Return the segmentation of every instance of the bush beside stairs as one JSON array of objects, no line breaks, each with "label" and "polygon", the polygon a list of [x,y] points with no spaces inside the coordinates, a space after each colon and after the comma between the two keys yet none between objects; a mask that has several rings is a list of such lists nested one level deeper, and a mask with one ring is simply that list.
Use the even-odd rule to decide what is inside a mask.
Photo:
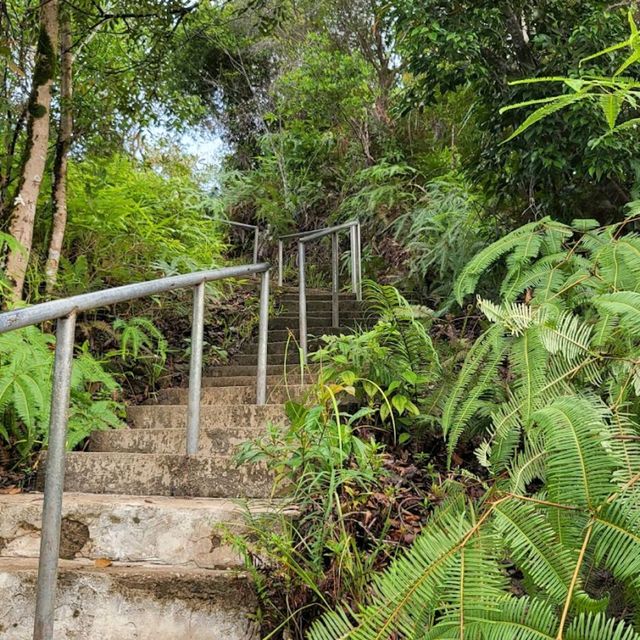
[{"label": "bush beside stairs", "polygon": [[[185,444],[187,388],[162,390],[155,404],[128,407],[128,429],[92,433],[88,451],[67,453],[60,568],[56,603],[55,638],[81,640],[257,640],[260,634],[254,621],[257,601],[249,579],[234,552],[223,544],[215,525],[221,522],[241,531],[243,511],[234,500],[246,498],[252,511],[273,509],[271,477],[259,466],[236,468],[231,460],[236,445],[259,434],[268,422],[284,422],[283,404],[288,397],[303,395],[296,343],[288,335],[298,335],[297,290],[283,289],[277,303],[282,312],[270,320],[268,368],[268,405],[255,406],[257,342],[248,343],[232,364],[211,368],[203,378],[200,453],[190,458],[183,454]],[[39,493],[0,496],[0,637],[4,640],[28,640],[32,638],[42,499]],[[328,291],[310,290],[308,300],[309,332],[316,335],[331,332],[331,299]],[[341,295],[341,317],[346,329],[364,321],[361,305],[349,294]],[[304,383],[313,374],[305,372]]]}]

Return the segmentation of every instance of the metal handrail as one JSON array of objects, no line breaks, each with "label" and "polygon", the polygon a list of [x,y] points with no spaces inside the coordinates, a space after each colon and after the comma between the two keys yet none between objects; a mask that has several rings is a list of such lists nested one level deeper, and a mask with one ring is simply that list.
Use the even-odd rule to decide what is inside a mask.
[{"label": "metal handrail", "polygon": [[213,221],[236,227],[254,231],[253,261],[254,264],[257,264],[258,260],[259,246],[259,240],[261,232],[260,227],[255,225],[228,220],[224,219],[219,219],[217,218]]},{"label": "metal handrail", "polygon": [[278,241],[278,261],[279,265],[278,278],[279,287],[283,285],[284,239],[298,239],[299,299],[299,337],[302,356],[302,364],[306,363],[307,353],[306,255],[305,243],[321,239],[327,236],[331,236],[332,244],[332,327],[339,327],[339,233],[348,229],[350,233],[352,288],[358,301],[362,299],[361,248],[361,229],[359,220],[353,220],[342,224],[315,230],[281,236]]},{"label": "metal handrail", "polygon": [[163,278],[70,297],[14,310],[0,314],[0,334],[46,321],[57,320],[53,383],[43,506],[34,632],[33,640],[52,640],[61,530],[62,506],[65,466],[65,445],[67,431],[76,319],[78,313],[104,306],[133,300],[183,288],[193,288],[193,313],[186,447],[187,455],[196,455],[199,435],[205,295],[205,284],[212,281],[261,274],[259,337],[257,368],[257,405],[266,404],[269,285],[270,264],[263,263],[231,267]]}]

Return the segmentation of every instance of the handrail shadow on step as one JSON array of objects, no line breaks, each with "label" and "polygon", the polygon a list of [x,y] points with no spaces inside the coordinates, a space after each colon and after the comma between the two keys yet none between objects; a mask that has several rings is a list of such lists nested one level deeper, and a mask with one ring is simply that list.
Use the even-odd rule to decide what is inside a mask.
[{"label": "handrail shadow on step", "polygon": [[65,465],[65,448],[70,396],[70,386],[77,314],[100,307],[133,300],[183,288],[194,288],[186,448],[187,455],[196,455],[199,435],[205,293],[205,283],[213,281],[261,274],[258,357],[257,362],[257,405],[266,404],[269,285],[270,264],[260,263],[178,275],[75,296],[17,309],[0,314],[0,334],[46,321],[57,320],[52,399],[49,432],[49,442],[46,466],[34,631],[33,640],[52,640],[59,552]]},{"label": "handrail shadow on step", "polygon": [[306,243],[318,240],[330,235],[332,246],[331,266],[332,270],[332,327],[339,328],[339,233],[348,230],[350,237],[351,271],[352,288],[358,301],[362,300],[361,227],[359,220],[353,220],[342,224],[310,231],[284,235],[278,239],[278,286],[283,286],[284,256],[284,241],[297,239],[298,251],[299,293],[299,332],[300,348],[302,355],[302,365],[306,364],[307,354],[307,319],[306,288],[306,271],[305,248]]}]

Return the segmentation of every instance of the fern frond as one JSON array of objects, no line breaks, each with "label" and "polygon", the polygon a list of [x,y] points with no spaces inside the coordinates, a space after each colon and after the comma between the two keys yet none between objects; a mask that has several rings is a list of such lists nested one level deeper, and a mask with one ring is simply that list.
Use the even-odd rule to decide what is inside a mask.
[{"label": "fern frond", "polygon": [[[553,607],[546,603],[527,597],[518,598],[512,597],[506,597],[496,602],[498,606],[490,608],[485,611],[477,611],[473,617],[469,616],[465,628],[465,638],[476,640],[556,640],[555,631],[557,620]],[[460,640],[459,629],[452,625],[445,626],[443,622],[440,626],[440,632],[436,633],[437,627],[426,637],[430,640]]]},{"label": "fern frond", "polygon": [[558,291],[565,277],[564,272],[558,268],[567,261],[567,252],[562,252],[544,256],[531,265],[521,269],[513,271],[511,277],[506,277],[501,286],[501,297],[507,301],[511,302],[528,289],[533,289],[543,286],[554,293]]},{"label": "fern frond", "polygon": [[611,288],[618,291],[622,290],[637,291],[640,286],[640,238],[635,234],[628,234],[617,240],[611,240],[600,248],[595,257],[595,261],[600,275]]},{"label": "fern frond", "polygon": [[533,417],[543,428],[548,455],[547,460],[547,484],[549,495],[554,502],[590,509],[597,508],[611,492],[611,479],[615,466],[613,461],[603,444],[603,433],[609,432],[605,419],[608,415],[608,410],[580,396],[559,397],[550,405],[536,412]]},{"label": "fern frond", "polygon": [[613,479],[616,484],[623,486],[637,476],[640,471],[640,427],[628,416],[617,410],[612,412],[611,423],[612,436],[610,446],[618,467],[614,473]]},{"label": "fern frond", "polygon": [[640,335],[640,293],[632,291],[618,291],[618,292],[600,295],[593,298],[593,302],[595,306],[609,313],[614,314],[619,317],[619,322],[620,326],[635,335]]},{"label": "fern frond", "polygon": [[548,368],[547,363],[547,355],[541,341],[542,334],[537,327],[524,333],[514,341],[509,350],[510,360],[513,369],[517,376],[516,383],[511,386],[520,401],[521,422],[526,427],[530,424],[531,416],[537,405],[536,400],[547,379]]},{"label": "fern frond", "polygon": [[17,414],[29,429],[35,428],[37,424],[39,411],[43,404],[43,398],[42,391],[37,383],[32,377],[27,374],[21,374],[14,379],[13,388],[13,401]]},{"label": "fern frond", "polygon": [[491,394],[494,388],[493,382],[498,368],[504,356],[505,347],[501,328],[497,325],[490,329],[480,338],[476,342],[467,355],[457,381],[445,404],[442,419],[443,432],[447,440],[447,445],[450,457],[455,448],[462,433],[470,421],[486,403],[486,397]]},{"label": "fern frond", "polygon": [[595,517],[591,542],[595,561],[600,565],[607,567],[615,577],[636,591],[640,589],[640,504],[629,504],[628,500],[621,499],[606,505]]},{"label": "fern frond", "polygon": [[582,356],[587,356],[590,352],[591,327],[585,323],[577,316],[567,311],[553,321],[546,321],[541,328],[540,335],[541,340],[546,349],[554,355],[560,353],[569,362],[573,362]]},{"label": "fern frond", "polygon": [[543,480],[545,476],[546,451],[542,441],[534,442],[529,438],[525,443],[524,450],[516,455],[511,463],[508,467],[509,479],[509,491],[518,494],[525,494],[527,490],[528,485],[535,480]]},{"label": "fern frond", "polygon": [[527,224],[515,230],[479,252],[466,266],[460,275],[455,285],[454,290],[457,302],[462,305],[464,296],[474,291],[481,276],[493,265],[504,256],[518,249],[520,259],[536,257],[531,250],[534,246],[539,250],[539,246],[534,239],[543,232],[547,224],[551,222],[549,218]]},{"label": "fern frond", "polygon": [[515,336],[520,336],[537,321],[537,316],[543,312],[525,304],[508,302],[498,305],[486,300],[478,298],[478,305],[480,309],[491,322],[500,323],[504,328],[508,332]]},{"label": "fern frond", "polygon": [[581,614],[574,619],[566,630],[563,636],[565,640],[640,640],[640,635],[622,621],[618,621],[613,618],[609,618],[603,614],[593,615]]},{"label": "fern frond", "polygon": [[517,566],[537,587],[558,602],[563,602],[571,583],[573,555],[558,542],[555,534],[540,510],[530,503],[520,502],[514,499],[496,506],[494,523],[498,532],[511,552],[511,556]]},{"label": "fern frond", "polygon": [[[424,622],[441,604],[442,585],[459,585],[453,589],[460,595],[461,559],[459,553],[461,549],[466,548],[473,534],[478,528],[466,511],[464,501],[462,497],[455,502],[455,509],[450,505],[435,512],[429,524],[416,539],[410,549],[400,554],[383,573],[378,576],[372,585],[370,602],[356,613],[351,629],[347,629],[347,616],[330,616],[329,626],[340,629],[340,638],[383,640],[397,633],[406,637],[415,637],[424,632]],[[308,635],[310,640],[336,639],[322,618],[313,625]],[[474,599],[485,602],[497,596],[491,589],[477,594],[475,586],[463,596],[471,603]]]}]

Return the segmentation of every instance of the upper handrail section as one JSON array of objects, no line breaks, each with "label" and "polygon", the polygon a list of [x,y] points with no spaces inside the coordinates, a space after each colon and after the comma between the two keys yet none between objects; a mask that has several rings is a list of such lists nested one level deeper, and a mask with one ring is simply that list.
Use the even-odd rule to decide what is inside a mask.
[{"label": "upper handrail section", "polygon": [[259,226],[246,223],[243,223],[225,219],[215,218],[214,221],[231,226],[253,231],[254,235],[253,258],[253,263],[258,264],[258,259],[261,230]]},{"label": "upper handrail section", "polygon": [[56,320],[74,313],[79,313],[110,305],[134,300],[178,289],[194,287],[200,284],[228,278],[241,277],[266,272],[270,267],[268,263],[223,268],[167,277],[64,298],[8,311],[0,314],[0,334],[17,329],[47,321]]},{"label": "upper handrail section", "polygon": [[306,359],[307,351],[307,311],[306,288],[306,244],[330,236],[331,240],[332,304],[332,327],[339,327],[339,233],[349,230],[350,240],[351,268],[352,288],[357,300],[362,300],[361,241],[361,229],[359,220],[352,220],[345,223],[324,228],[280,236],[278,240],[278,285],[282,288],[284,276],[284,241],[297,239],[299,282],[298,288],[299,298],[299,337],[303,363]]},{"label": "upper handrail section", "polygon": [[351,251],[352,283],[354,291],[359,299],[361,298],[361,266],[360,245],[361,241],[360,226],[359,220],[352,220],[345,223],[328,227],[278,236],[278,286],[282,287],[284,282],[284,241],[297,239],[299,243],[305,243],[320,239],[331,235],[338,234],[342,231],[349,229],[351,233]]},{"label": "upper handrail section", "polygon": [[299,238],[299,242],[309,242],[314,241],[335,233],[348,229],[355,228],[359,228],[360,223],[356,219],[342,224],[316,230],[309,232]]}]

